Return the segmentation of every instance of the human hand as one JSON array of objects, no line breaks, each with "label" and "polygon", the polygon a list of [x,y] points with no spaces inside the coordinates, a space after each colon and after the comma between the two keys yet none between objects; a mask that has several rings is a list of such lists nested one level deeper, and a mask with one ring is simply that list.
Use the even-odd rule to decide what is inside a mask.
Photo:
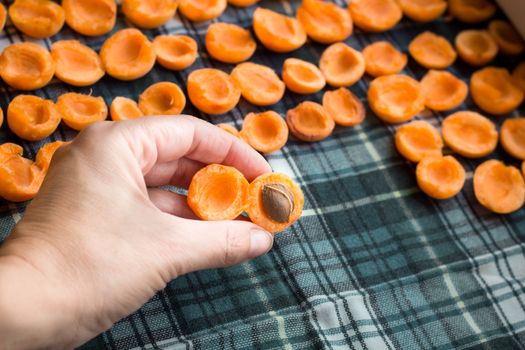
[{"label": "human hand", "polygon": [[229,266],[264,254],[272,247],[272,236],[254,224],[245,221],[215,222],[197,221],[188,207],[184,196],[158,188],[168,184],[186,188],[195,172],[208,163],[220,163],[236,167],[250,180],[272,169],[262,156],[238,139],[203,121],[190,117],[151,117],[115,123],[109,122],[97,123],[81,132],[73,143],[58,150],[39,194],[28,207],[23,218],[0,249],[0,348],[71,348],[81,344],[108,328],[115,322],[136,310],[172,279],[195,270]]}]

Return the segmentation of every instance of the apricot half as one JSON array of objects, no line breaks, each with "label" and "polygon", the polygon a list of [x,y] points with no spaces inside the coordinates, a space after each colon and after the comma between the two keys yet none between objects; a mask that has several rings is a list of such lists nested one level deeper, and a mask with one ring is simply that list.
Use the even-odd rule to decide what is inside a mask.
[{"label": "apricot half", "polygon": [[228,3],[231,5],[239,7],[248,7],[255,4],[261,0],[228,0]]},{"label": "apricot half", "polygon": [[286,120],[289,130],[294,136],[300,140],[310,142],[323,140],[331,134],[335,126],[335,122],[327,110],[317,103],[309,101],[304,101],[294,108],[289,110],[286,115]]},{"label": "apricot half", "polygon": [[180,0],[179,5],[179,11],[182,15],[190,20],[196,22],[207,21],[219,17],[223,13],[227,6],[227,0]]},{"label": "apricot half", "polygon": [[66,125],[75,130],[80,130],[93,123],[105,120],[108,114],[108,110],[104,100],[102,97],[97,97],[76,93],[67,93],[60,96],[57,101],[57,107]]},{"label": "apricot half", "polygon": [[509,22],[502,20],[494,20],[489,23],[488,30],[492,36],[499,47],[499,51],[504,54],[511,55],[518,55],[522,53],[525,49],[525,42],[515,28]]},{"label": "apricot half", "polygon": [[300,23],[297,19],[283,15],[268,9],[259,7],[254,11],[253,18],[253,28],[257,37],[267,49],[277,52],[289,52],[299,48],[306,42],[307,36],[305,31]]},{"label": "apricot half", "polygon": [[430,22],[435,20],[442,15],[445,11],[447,7],[447,2],[443,0],[397,0],[404,14],[411,19],[415,21],[422,22]]},{"label": "apricot half", "polygon": [[362,122],[367,114],[364,106],[360,99],[349,90],[347,88],[341,87],[340,89],[325,92],[323,96],[322,105],[332,118],[337,125],[346,126],[353,126]]},{"label": "apricot half", "polygon": [[488,19],[494,15],[497,9],[497,7],[489,0],[449,0],[449,10],[452,15],[459,20],[466,23],[477,23],[482,22]]},{"label": "apricot half", "polygon": [[10,128],[16,135],[25,140],[32,141],[38,141],[52,134],[58,126],[61,120],[61,116],[53,102],[49,100],[45,100],[37,96],[27,95],[19,95],[10,102],[7,111],[7,122]]},{"label": "apricot half", "polygon": [[452,114],[445,118],[442,124],[442,132],[444,140],[447,146],[455,152],[467,158],[480,158],[486,156],[495,150],[498,140],[498,134],[495,125],[487,118],[475,112],[467,111],[461,111]]},{"label": "apricot half", "polygon": [[317,0],[304,0],[301,5],[297,10],[297,18],[302,25],[309,37],[313,40],[320,43],[327,44],[345,40],[353,32],[353,23],[349,11],[341,8],[334,3]]},{"label": "apricot half", "polygon": [[288,127],[284,119],[277,113],[273,111],[268,111],[260,113],[250,113],[245,117],[240,134],[241,138],[259,152],[270,153],[280,149],[287,143],[289,131]]},{"label": "apricot half", "polygon": [[429,196],[436,199],[447,199],[452,197],[460,192],[464,185],[466,175],[463,166],[452,156],[432,156],[423,158],[418,164],[416,170],[416,174],[417,182],[421,190]]},{"label": "apricot half", "polygon": [[525,61],[523,62],[522,62],[513,70],[512,77],[514,84],[518,87],[525,93]]},{"label": "apricot half", "polygon": [[122,0],[121,2],[122,10],[126,18],[138,27],[149,29],[156,28],[166,23],[174,16],[178,6],[177,0]]},{"label": "apricot half", "polygon": [[236,66],[231,73],[231,77],[236,86],[240,89],[243,97],[249,102],[255,105],[264,106],[272,105],[280,101],[284,94],[285,90],[285,85],[280,79],[273,69],[259,64],[249,62],[245,62]]},{"label": "apricot half", "polygon": [[442,155],[442,149],[444,145],[443,140],[438,130],[428,122],[417,120],[401,126],[396,130],[395,137],[395,144],[398,151],[402,156],[411,161],[416,163],[427,157],[438,157]]},{"label": "apricot half", "polygon": [[219,123],[221,124],[217,124],[217,128],[218,127],[232,135],[238,138],[240,137],[240,134],[236,127],[232,125],[224,123]]},{"label": "apricot half", "polygon": [[506,166],[500,161],[492,159],[483,163],[476,168],[473,179],[475,196],[481,205],[495,213],[506,214],[513,212],[519,209],[523,206],[525,199],[525,185],[524,180],[518,169],[512,166]]},{"label": "apricot half", "polygon": [[64,23],[65,17],[64,11],[62,7],[54,1],[44,0],[15,0],[13,4],[9,8],[9,15],[15,27],[25,34],[35,38],[46,38],[54,35],[60,31]]},{"label": "apricot half", "polygon": [[192,71],[188,77],[187,86],[188,95],[190,100],[195,107],[201,111],[208,114],[222,114],[228,112],[236,106],[241,96],[241,90],[236,85],[227,73],[217,69],[205,68]]},{"label": "apricot half", "polygon": [[404,75],[388,75],[375,78],[370,85],[368,92],[368,103],[373,112],[380,118],[386,122],[391,123],[400,123],[411,119],[425,109],[425,97],[420,83],[408,76]]},{"label": "apricot half", "polygon": [[503,148],[506,152],[512,156],[521,160],[525,160],[525,118],[520,117],[518,118],[512,118],[506,119],[503,123],[501,127],[500,134],[500,141]]},{"label": "apricot half", "polygon": [[426,68],[433,69],[444,69],[450,66],[456,59],[457,55],[454,49],[447,39],[432,32],[426,31],[416,36],[409,45],[409,52],[414,59],[421,65]]},{"label": "apricot half", "polygon": [[335,43],[325,49],[320,58],[320,69],[329,85],[336,87],[349,86],[357,82],[365,74],[365,61],[361,53],[344,43]]},{"label": "apricot half", "polygon": [[76,40],[60,40],[53,43],[51,50],[51,55],[56,64],[55,75],[61,80],[69,84],[76,86],[88,86],[94,84],[104,76],[105,72],[102,66],[102,61],[96,52],[92,49]]},{"label": "apricot half", "polygon": [[467,84],[448,71],[429,70],[427,74],[422,78],[421,85],[425,99],[425,105],[429,108],[438,111],[444,111],[454,109],[463,103],[468,95],[468,88]]},{"label": "apricot half", "polygon": [[139,97],[138,105],[141,111],[146,115],[177,115],[181,113],[184,108],[186,103],[186,99],[184,94],[178,85],[170,82],[160,82],[152,85],[145,90]]},{"label": "apricot half", "polygon": [[214,23],[209,26],[205,38],[205,42],[206,48],[211,57],[219,61],[229,63],[238,63],[249,59],[254,53],[256,49],[256,43],[249,31],[235,24],[223,23]]},{"label": "apricot half", "polygon": [[455,46],[458,54],[462,60],[472,65],[481,66],[486,64],[494,59],[498,52],[498,46],[488,31],[482,30],[463,30],[455,37]]},{"label": "apricot half", "polygon": [[156,59],[156,54],[152,44],[142,32],[134,28],[128,28],[118,31],[105,41],[100,50],[100,55],[105,69],[108,74],[116,79],[125,80],[133,80],[141,77],[145,75],[152,69]]},{"label": "apricot half", "polygon": [[393,45],[386,41],[378,41],[367,46],[362,52],[365,62],[366,72],[370,75],[374,77],[385,75],[396,74],[403,70],[407,63],[407,56],[395,48]]},{"label": "apricot half", "polygon": [[166,69],[175,70],[182,70],[187,68],[195,62],[198,54],[198,46],[194,39],[188,36],[182,35],[160,35],[154,38],[153,45],[155,50],[157,62]]},{"label": "apricot half", "polygon": [[295,58],[287,58],[283,65],[282,78],[287,88],[292,91],[299,94],[313,94],[323,89],[326,83],[326,81],[322,73],[317,66],[309,62]]},{"label": "apricot half", "polygon": [[138,106],[136,102],[130,98],[117,96],[113,100],[110,106],[110,115],[112,120],[115,121],[134,119],[139,118],[144,116],[144,114]]},{"label": "apricot half", "polygon": [[88,36],[96,36],[103,35],[110,32],[114,28],[116,21],[117,9],[116,0],[62,0],[62,5],[65,11],[65,20],[69,27],[81,34]]},{"label": "apricot half", "polygon": [[4,29],[7,17],[7,12],[5,6],[2,4],[0,4],[0,31]]},{"label": "apricot half", "polygon": [[402,11],[396,0],[351,0],[348,7],[355,25],[364,31],[373,32],[381,32],[386,31],[394,27],[402,18]]},{"label": "apricot half", "polygon": [[472,74],[470,84],[471,94],[476,105],[483,110],[494,115],[502,115],[510,112],[519,106],[524,101],[524,92],[515,85],[510,74],[507,69],[503,68],[490,67],[486,67]]}]

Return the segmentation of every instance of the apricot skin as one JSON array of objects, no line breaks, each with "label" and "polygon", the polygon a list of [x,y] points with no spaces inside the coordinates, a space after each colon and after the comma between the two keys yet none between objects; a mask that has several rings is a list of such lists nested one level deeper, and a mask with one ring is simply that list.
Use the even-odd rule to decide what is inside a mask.
[{"label": "apricot skin", "polygon": [[9,15],[15,27],[25,34],[34,38],[45,38],[50,37],[58,33],[64,24],[65,16],[63,8],[55,2],[47,0],[16,0],[9,8]]},{"label": "apricot skin", "polygon": [[[102,61],[96,52],[92,49],[76,40],[60,40],[53,43],[51,50],[51,55],[56,65],[55,75],[61,80],[71,85],[78,86],[88,86],[94,84],[104,76],[105,72],[102,66]],[[74,65],[75,62],[70,62],[69,60],[80,62],[81,66]]]},{"label": "apricot skin", "polygon": [[52,134],[58,126],[61,120],[61,116],[53,102],[49,100],[45,100],[37,96],[29,95],[19,95],[11,101],[8,107],[7,114],[7,120],[9,127],[16,135],[25,140],[32,141],[38,141]]},{"label": "apricot skin", "polygon": [[109,33],[114,27],[116,22],[117,8],[115,0],[62,0],[62,5],[65,11],[65,20],[69,27],[81,34],[88,36],[99,36]]},{"label": "apricot skin", "polygon": [[154,39],[153,44],[156,54],[156,59],[159,64],[165,68],[176,71],[185,69],[191,66],[197,58],[198,52],[198,46],[194,39],[188,36],[182,35],[159,35]]},{"label": "apricot skin", "polygon": [[297,19],[280,14],[271,10],[258,7],[253,14],[253,28],[257,37],[265,47],[272,51],[283,53],[293,51],[302,46],[306,41],[307,35],[299,21]]},{"label": "apricot skin", "polygon": [[335,4],[328,2],[317,0],[304,0],[297,11],[297,18],[310,38],[315,41],[324,44],[329,44],[345,40],[353,32],[353,23],[349,11],[341,8]]},{"label": "apricot skin", "polygon": [[248,30],[234,24],[224,23],[219,22],[209,25],[205,38],[205,43],[208,53],[216,60],[227,63],[239,63],[248,60],[254,53],[256,49],[256,43]]}]

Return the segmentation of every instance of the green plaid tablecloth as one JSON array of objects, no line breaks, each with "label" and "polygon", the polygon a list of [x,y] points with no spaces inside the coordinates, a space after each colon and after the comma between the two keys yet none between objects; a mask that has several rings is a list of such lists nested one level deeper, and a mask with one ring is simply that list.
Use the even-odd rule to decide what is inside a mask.
[{"label": "green plaid tablecloth", "polygon": [[[271,253],[252,262],[226,269],[204,271],[183,276],[172,282],[139,310],[85,345],[84,349],[181,348],[347,349],[496,348],[525,348],[525,209],[506,216],[492,214],[475,202],[472,186],[472,172],[482,160],[461,160],[469,176],[464,189],[456,198],[444,201],[433,200],[418,191],[415,179],[415,167],[398,155],[393,146],[394,126],[386,125],[369,112],[364,123],[354,128],[336,128],[332,136],[322,142],[309,144],[291,139],[284,149],[267,157],[275,170],[288,173],[301,184],[305,195],[305,214],[294,226],[277,236]],[[149,37],[169,33],[190,35],[198,41],[200,57],[191,68],[182,72],[172,72],[156,66],[146,77],[132,82],[122,82],[106,77],[93,87],[93,94],[103,96],[109,105],[114,96],[136,97],[150,84],[164,80],[172,81],[184,87],[190,70],[211,66],[230,72],[232,66],[209,59],[203,46],[208,23],[199,24],[177,17],[160,29],[145,31]],[[365,34],[357,30],[346,42],[360,50],[373,41],[388,40],[406,52],[409,41],[421,31],[432,30],[453,39],[465,25],[442,20],[429,24],[417,24],[406,19],[386,34]],[[295,56],[317,63],[325,46],[309,43],[295,52],[283,55],[269,52],[260,45],[253,60],[280,70],[285,57]],[[215,123],[226,122],[240,127],[245,113],[264,110],[243,101],[228,115],[209,117],[188,105],[184,111]],[[1,203],[0,240],[5,239],[24,211],[25,204]],[[241,9],[229,7],[219,20],[250,28],[253,8]],[[98,50],[106,37],[90,38],[82,37],[66,27],[55,37],[39,42],[47,46],[57,39],[77,39]],[[301,101],[309,99],[320,102],[322,94],[300,96],[287,92],[285,98],[273,108],[283,115]],[[54,79],[51,85],[34,93],[55,100],[60,94],[70,91],[88,92],[89,88],[75,89]],[[301,1],[262,0],[259,5],[292,15]],[[20,142],[29,157],[33,157],[41,144],[21,142],[3,125],[0,142]],[[0,47],[27,39],[9,23],[0,38]],[[467,82],[473,69],[459,60],[449,69]],[[1,82],[0,104],[4,111],[16,93]],[[350,89],[365,101],[370,78],[366,77]],[[48,140],[71,139],[76,133],[62,125]],[[404,72],[419,79],[426,72],[411,59]],[[419,117],[438,125],[447,114],[426,112]],[[495,65],[513,68],[518,60],[499,57]],[[518,166],[499,148],[493,156]],[[120,14],[115,31],[128,25]],[[461,108],[477,109],[470,99]],[[348,1],[336,0],[339,5],[346,6]],[[492,119],[500,124],[504,117]]]}]

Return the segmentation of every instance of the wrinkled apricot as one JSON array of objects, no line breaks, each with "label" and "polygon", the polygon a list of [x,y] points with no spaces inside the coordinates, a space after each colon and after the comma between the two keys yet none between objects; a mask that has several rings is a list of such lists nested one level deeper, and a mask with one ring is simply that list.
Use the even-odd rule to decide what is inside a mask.
[{"label": "wrinkled apricot", "polygon": [[62,0],[62,5],[65,11],[65,20],[69,27],[81,34],[88,36],[96,36],[103,35],[110,32],[114,28],[116,21],[117,9],[116,0]]},{"label": "wrinkled apricot", "polygon": [[395,137],[395,144],[398,151],[402,156],[411,161],[416,163],[427,157],[437,157],[442,156],[443,140],[438,130],[428,122],[417,120],[401,126],[396,130]]},{"label": "wrinkled apricot", "polygon": [[340,89],[325,92],[323,96],[322,105],[332,118],[337,125],[346,126],[353,126],[362,122],[367,114],[364,106],[360,99],[349,90],[343,87],[339,88]]},{"label": "wrinkled apricot", "polygon": [[512,77],[514,84],[518,87],[525,93],[525,61],[523,62],[522,62],[513,70]]},{"label": "wrinkled apricot", "polygon": [[429,70],[420,82],[425,98],[425,105],[429,108],[438,111],[444,111],[456,108],[464,102],[468,94],[468,88],[467,84],[448,71]]},{"label": "wrinkled apricot", "polygon": [[498,46],[488,31],[482,30],[463,30],[455,37],[455,46],[458,54],[463,61],[475,66],[481,66],[486,64],[494,59],[498,52]]},{"label": "wrinkled apricot", "polygon": [[525,199],[525,185],[524,180],[518,169],[512,166],[506,166],[500,161],[492,159],[486,161],[477,167],[473,175],[474,192],[477,199],[482,206],[496,213],[505,214],[513,212],[519,209],[523,206]]},{"label": "wrinkled apricot", "polygon": [[223,123],[221,123],[216,126],[218,127],[234,136],[239,138],[240,136],[240,134],[236,127],[233,126],[229,124]]},{"label": "wrinkled apricot", "polygon": [[102,66],[102,61],[96,52],[92,49],[76,40],[60,40],[53,43],[50,53],[56,65],[55,74],[59,79],[69,84],[76,86],[88,86],[93,84],[102,78],[105,72]]},{"label": "wrinkled apricot", "polygon": [[518,118],[512,118],[506,119],[503,123],[501,127],[500,134],[500,141],[503,148],[506,152],[512,156],[521,160],[525,160],[525,117],[520,117]]},{"label": "wrinkled apricot", "polygon": [[188,96],[193,105],[202,112],[209,114],[222,114],[228,112],[236,106],[241,96],[241,90],[236,85],[231,77],[224,72],[217,69],[205,68],[192,71],[188,77],[187,86]]},{"label": "wrinkled apricot", "polygon": [[350,86],[357,82],[365,74],[365,61],[361,53],[344,43],[335,43],[325,49],[321,56],[319,66],[328,84],[335,87]]},{"label": "wrinkled apricot", "polygon": [[397,0],[404,14],[411,19],[415,21],[422,22],[430,22],[435,20],[442,15],[445,11],[447,7],[447,2],[443,0]]},{"label": "wrinkled apricot", "polygon": [[456,59],[457,55],[454,49],[447,39],[428,31],[426,31],[416,36],[410,43],[408,48],[411,55],[419,64],[426,68],[433,69],[444,69],[450,66]]},{"label": "wrinkled apricot", "polygon": [[449,0],[449,10],[452,15],[459,20],[466,23],[477,23],[482,22],[488,19],[494,15],[497,9],[497,7],[489,0]]},{"label": "wrinkled apricot", "polygon": [[250,113],[245,117],[240,134],[241,138],[259,152],[270,153],[280,149],[287,143],[289,131],[287,125],[283,118],[277,113],[273,111],[267,111],[260,113]]},{"label": "wrinkled apricot", "polygon": [[254,53],[256,49],[256,43],[249,30],[247,30],[235,24],[223,23],[214,23],[209,26],[205,38],[205,42],[206,48],[211,57],[219,61],[229,63],[238,63],[249,59]]},{"label": "wrinkled apricot", "polygon": [[15,27],[25,34],[35,38],[46,38],[54,35],[59,32],[63,25],[65,18],[64,10],[60,5],[53,1],[45,0],[15,0],[13,4],[9,8],[9,16]]},{"label": "wrinkled apricot", "polygon": [[490,67],[486,67],[472,74],[470,84],[470,88],[472,97],[477,106],[487,112],[496,115],[502,115],[510,112],[519,106],[524,101],[524,92],[519,89],[514,83],[510,74],[507,69],[503,68]]},{"label": "wrinkled apricot", "polygon": [[375,78],[370,85],[368,92],[368,103],[373,112],[380,118],[386,122],[391,123],[400,123],[411,119],[425,109],[425,97],[420,83],[408,76],[404,75],[388,75]]},{"label": "wrinkled apricot", "polygon": [[7,111],[7,122],[10,128],[16,135],[25,140],[32,141],[38,141],[52,134],[58,126],[61,120],[61,116],[53,102],[49,100],[45,100],[37,96],[29,95],[19,95],[10,102]]},{"label": "wrinkled apricot", "polygon": [[407,63],[407,56],[396,49],[393,45],[386,41],[378,41],[367,46],[362,52],[364,59],[366,72],[370,75],[374,77],[385,75],[396,74],[403,70]]},{"label": "wrinkled apricot", "polygon": [[499,51],[504,54],[511,55],[518,55],[522,53],[525,49],[525,42],[523,39],[511,23],[503,20],[494,20],[489,23],[488,30],[492,36],[499,47]]},{"label": "wrinkled apricot", "polygon": [[116,79],[125,80],[133,80],[141,77],[145,75],[152,69],[156,59],[156,54],[152,44],[144,34],[140,30],[133,28],[126,28],[118,31],[105,41],[100,50],[100,55],[105,69],[108,74]]},{"label": "wrinkled apricot", "polygon": [[467,111],[460,111],[450,115],[443,120],[442,127],[442,134],[446,145],[455,152],[467,158],[480,158],[486,156],[495,150],[498,140],[498,134],[495,125],[487,118],[475,112]]},{"label": "wrinkled apricot", "polygon": [[0,31],[4,29],[7,17],[7,13],[6,9],[3,4],[0,4]]},{"label": "wrinkled apricot", "polygon": [[122,0],[121,2],[122,10],[126,18],[135,25],[139,27],[149,29],[156,28],[166,23],[174,16],[178,6],[177,0]]},{"label": "wrinkled apricot", "polygon": [[430,156],[422,159],[418,164],[416,168],[416,177],[418,185],[423,192],[429,196],[436,199],[447,199],[452,197],[459,193],[463,188],[466,176],[463,166],[452,156]]},{"label": "wrinkled apricot", "polygon": [[166,69],[175,70],[182,70],[187,68],[195,62],[198,54],[198,47],[196,41],[191,37],[183,35],[159,35],[153,40],[153,44],[156,55],[157,62]]},{"label": "wrinkled apricot", "polygon": [[96,122],[105,120],[108,114],[108,110],[104,100],[102,97],[97,97],[76,93],[67,93],[60,96],[57,101],[57,107],[65,124],[75,130],[80,130],[87,126]]},{"label": "wrinkled apricot", "polygon": [[394,27],[402,18],[402,11],[396,0],[352,0],[348,7],[355,25],[364,31],[373,32],[381,32],[386,31]]},{"label": "wrinkled apricot", "polygon": [[320,43],[327,44],[345,40],[353,32],[353,23],[349,11],[341,8],[334,3],[317,0],[303,0],[302,4],[297,10],[297,18],[305,30],[308,36],[313,40]]},{"label": "wrinkled apricot", "polygon": [[289,110],[286,115],[286,120],[290,132],[297,138],[301,140],[310,142],[323,140],[331,134],[335,126],[334,120],[327,110],[317,103],[309,101],[304,101],[294,108]]},{"label": "wrinkled apricot", "polygon": [[185,96],[179,86],[174,83],[168,82],[159,82],[148,87],[139,97],[138,105],[140,109],[146,116],[151,115],[177,115],[181,113],[185,106],[186,102]]},{"label": "wrinkled apricot", "polygon": [[191,21],[197,22],[206,21],[213,19],[220,16],[223,13],[227,6],[227,0],[180,0],[179,5],[179,12],[185,17]]},{"label": "wrinkled apricot", "polygon": [[263,65],[249,62],[245,62],[236,66],[231,73],[231,77],[235,84],[241,91],[242,96],[249,102],[255,105],[262,106],[272,105],[280,101],[284,94],[285,90],[285,85],[280,79],[273,69]]},{"label": "wrinkled apricot", "polygon": [[287,88],[292,91],[299,94],[313,94],[323,89],[326,83],[326,81],[322,73],[317,66],[309,62],[295,58],[287,58],[283,65],[282,78]]},{"label": "wrinkled apricot", "polygon": [[277,52],[289,52],[298,49],[306,42],[307,36],[305,31],[300,23],[297,19],[283,15],[268,9],[259,7],[254,11],[253,18],[253,28],[257,37],[267,49]]},{"label": "wrinkled apricot", "polygon": [[144,114],[141,110],[136,102],[130,98],[118,96],[114,98],[110,106],[110,116],[113,121],[117,121],[133,119],[139,118],[144,116]]}]

